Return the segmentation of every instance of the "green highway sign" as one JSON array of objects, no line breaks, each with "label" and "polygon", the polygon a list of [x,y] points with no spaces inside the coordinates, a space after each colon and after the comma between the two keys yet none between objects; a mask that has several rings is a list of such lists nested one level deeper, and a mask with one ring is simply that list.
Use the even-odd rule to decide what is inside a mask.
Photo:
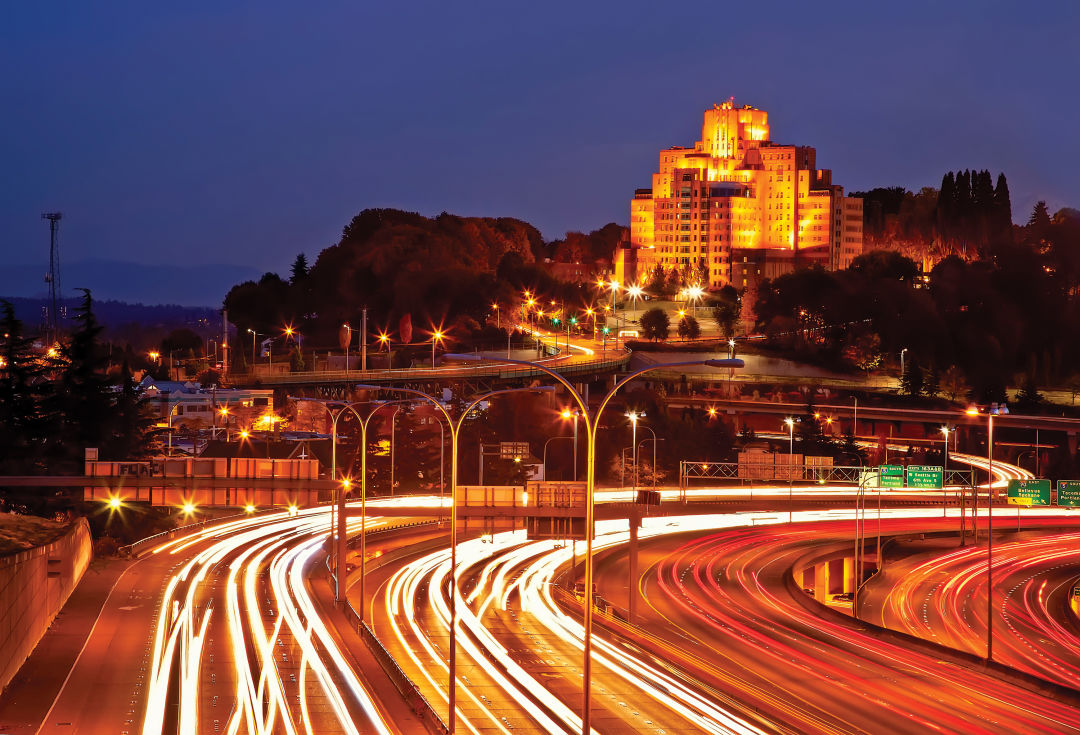
[{"label": "green highway sign", "polygon": [[939,466],[916,466],[912,465],[907,467],[907,486],[911,488],[930,489],[942,489],[943,485],[943,467]]},{"label": "green highway sign", "polygon": [[1050,505],[1051,491],[1051,481],[1047,479],[1028,479],[1024,480],[1009,480],[1007,492],[1009,504],[1030,506],[1035,505]]},{"label": "green highway sign", "polygon": [[878,468],[879,476],[879,487],[886,488],[900,488],[904,487],[904,466],[882,465]]},{"label": "green highway sign", "polygon": [[1080,507],[1080,481],[1074,480],[1059,480],[1057,484],[1057,505],[1069,507]]}]

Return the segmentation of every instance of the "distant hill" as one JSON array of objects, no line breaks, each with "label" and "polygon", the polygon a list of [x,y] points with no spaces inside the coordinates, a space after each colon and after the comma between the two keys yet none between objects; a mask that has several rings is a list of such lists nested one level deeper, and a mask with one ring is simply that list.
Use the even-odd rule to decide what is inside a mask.
[{"label": "distant hill", "polygon": [[[95,300],[112,300],[135,303],[212,307],[220,305],[229,289],[236,283],[260,277],[261,271],[246,266],[215,264],[148,265],[122,261],[87,260],[78,262],[62,262],[61,285],[65,296],[73,296],[76,288],[90,288]],[[47,262],[31,264],[6,264],[0,271],[0,297],[44,297],[47,291],[44,279]]]},{"label": "distant hill", "polygon": [[[214,337],[221,332],[221,316],[219,310],[205,307],[188,307],[176,305],[154,305],[132,304],[116,301],[98,301],[95,295],[93,303],[94,316],[105,328],[102,339],[130,344],[139,350],[156,348],[162,338],[173,329],[190,328],[204,338]],[[42,308],[47,300],[40,298],[0,298],[12,302],[18,319],[22,321],[28,334],[36,334],[42,323]],[[68,318],[61,321],[61,327],[66,330],[71,328],[71,319],[80,301],[73,298],[62,301]]]}]

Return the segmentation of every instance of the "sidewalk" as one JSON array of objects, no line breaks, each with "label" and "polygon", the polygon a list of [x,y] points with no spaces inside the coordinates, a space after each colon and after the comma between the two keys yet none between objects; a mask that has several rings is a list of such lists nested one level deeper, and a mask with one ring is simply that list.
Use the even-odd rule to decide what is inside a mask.
[{"label": "sidewalk", "polygon": [[51,626],[5,690],[0,695],[0,732],[4,735],[32,735],[37,732],[90,634],[101,610],[116,582],[133,562],[119,559],[94,559]]}]

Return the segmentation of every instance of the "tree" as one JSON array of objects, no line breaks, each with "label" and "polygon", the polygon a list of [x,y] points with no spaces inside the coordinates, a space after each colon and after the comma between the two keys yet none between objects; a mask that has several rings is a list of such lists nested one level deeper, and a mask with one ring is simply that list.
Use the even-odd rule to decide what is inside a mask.
[{"label": "tree", "polygon": [[1028,221],[1027,226],[1030,239],[1037,243],[1044,241],[1050,229],[1052,223],[1048,211],[1046,201],[1039,200],[1034,206]]},{"label": "tree", "polygon": [[104,458],[117,460],[136,459],[149,456],[156,447],[156,433],[151,429],[157,420],[142,401],[142,397],[134,380],[127,360],[122,363],[120,378],[120,389],[117,393],[113,410],[110,435],[103,437],[101,452]]},{"label": "tree", "polygon": [[670,332],[670,318],[665,310],[658,308],[651,308],[642,314],[639,320],[642,336],[653,341],[658,341],[667,340]]},{"label": "tree", "polygon": [[301,372],[305,370],[306,366],[302,350],[299,345],[296,345],[290,354],[290,368],[292,372]]},{"label": "tree", "polygon": [[867,330],[855,330],[846,338],[842,352],[842,356],[851,364],[861,370],[868,372],[878,367],[882,362],[881,341],[880,337],[877,333]]},{"label": "tree", "polygon": [[700,335],[700,326],[696,318],[691,315],[685,315],[680,321],[677,327],[677,333],[680,338],[688,340],[696,340]]},{"label": "tree", "polygon": [[102,328],[97,322],[93,312],[90,290],[80,289],[83,294],[82,301],[77,309],[73,320],[76,325],[69,342],[61,347],[61,369],[58,382],[57,405],[61,418],[59,452],[66,469],[75,469],[82,460],[85,447],[100,447],[115,431],[114,394],[106,378],[107,361],[98,341]]},{"label": "tree", "polygon": [[1043,402],[1044,398],[1039,392],[1034,375],[1029,374],[1018,392],[1016,396],[1016,401],[1019,406],[1026,409],[1031,409],[1036,407]]},{"label": "tree", "polygon": [[901,389],[904,394],[914,397],[919,395],[923,391],[924,382],[923,373],[915,357],[911,356],[905,363],[904,371],[900,380]]},{"label": "tree", "polygon": [[1073,373],[1066,382],[1066,385],[1070,392],[1071,398],[1071,403],[1075,406],[1076,399],[1080,394],[1080,373]]},{"label": "tree", "polygon": [[43,470],[43,456],[50,437],[50,422],[43,405],[44,391],[49,384],[43,381],[41,363],[33,352],[31,339],[24,337],[22,323],[16,319],[13,304],[3,300],[0,304],[2,315],[0,322],[0,416],[0,466],[9,474],[31,474]]},{"label": "tree", "polygon": [[654,267],[644,288],[647,292],[658,295],[666,292],[666,281],[664,269],[662,264],[657,263]]},{"label": "tree", "polygon": [[307,278],[309,274],[309,269],[305,253],[300,252],[296,257],[291,268],[291,275],[290,280],[291,284],[295,285],[299,282]]},{"label": "tree", "polygon": [[935,398],[941,393],[941,387],[940,376],[935,365],[932,364],[924,370],[923,379],[923,391],[928,397]]},{"label": "tree", "polygon": [[730,339],[734,337],[741,313],[742,301],[740,294],[734,287],[726,284],[714,297],[714,302],[711,309],[712,315],[725,339]]},{"label": "tree", "polygon": [[966,399],[970,390],[962,371],[957,365],[951,365],[941,376],[940,381],[941,389],[950,400],[955,401],[962,399]]}]

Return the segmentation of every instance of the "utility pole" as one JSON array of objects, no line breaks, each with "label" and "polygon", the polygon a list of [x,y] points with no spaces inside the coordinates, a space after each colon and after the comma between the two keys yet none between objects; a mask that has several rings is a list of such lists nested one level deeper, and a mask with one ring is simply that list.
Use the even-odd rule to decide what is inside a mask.
[{"label": "utility pole", "polygon": [[58,246],[58,234],[59,222],[62,218],[62,212],[50,212],[42,214],[42,218],[49,221],[50,235],[50,247],[49,270],[45,277],[45,281],[49,284],[49,303],[47,307],[46,324],[46,329],[50,342],[54,342],[57,338],[60,318],[59,310],[62,297],[60,281],[60,266]]},{"label": "utility pole", "polygon": [[367,309],[365,306],[362,310],[361,343],[362,347],[362,363],[361,368],[362,372],[366,372],[367,368],[367,339]]}]

